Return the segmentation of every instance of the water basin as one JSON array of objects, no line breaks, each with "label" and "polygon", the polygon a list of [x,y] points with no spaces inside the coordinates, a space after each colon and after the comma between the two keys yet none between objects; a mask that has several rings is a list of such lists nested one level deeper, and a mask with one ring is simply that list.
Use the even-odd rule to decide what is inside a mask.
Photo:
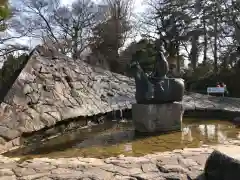
[{"label": "water basin", "polygon": [[167,134],[161,134],[153,136],[149,136],[136,134],[133,129],[131,121],[123,123],[116,124],[116,122],[108,122],[103,125],[67,133],[52,139],[34,144],[14,151],[9,152],[3,155],[14,157],[49,157],[53,158],[66,157],[77,157],[75,156],[88,157],[105,158],[122,154],[132,156],[141,156],[147,154],[156,152],[171,151],[175,149],[199,147],[203,144],[207,144],[211,145],[216,144],[221,144],[227,141],[232,140],[240,139],[240,129],[235,126],[230,122],[217,120],[200,119],[184,118],[182,132],[175,132]]}]

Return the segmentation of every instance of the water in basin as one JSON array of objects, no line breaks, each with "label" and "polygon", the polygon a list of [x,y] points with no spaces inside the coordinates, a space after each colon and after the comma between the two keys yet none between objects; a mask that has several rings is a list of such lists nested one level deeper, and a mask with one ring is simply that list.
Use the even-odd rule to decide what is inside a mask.
[{"label": "water in basin", "polygon": [[49,157],[53,158],[64,157],[74,157],[78,156],[85,157],[94,157],[101,158],[115,156],[122,154],[130,156],[139,156],[151,153],[167,151],[189,147],[199,147],[203,144],[220,144],[230,140],[240,139],[240,129],[236,127],[231,123],[226,121],[202,119],[195,119],[185,118],[183,121],[183,127],[182,132],[177,132],[166,134],[162,134],[154,136],[143,136],[137,135],[133,129],[131,121],[128,122],[116,124],[116,122],[108,122],[102,125],[82,130],[77,130],[73,132],[70,132],[44,142],[34,144],[5,154],[6,156],[17,157]]}]

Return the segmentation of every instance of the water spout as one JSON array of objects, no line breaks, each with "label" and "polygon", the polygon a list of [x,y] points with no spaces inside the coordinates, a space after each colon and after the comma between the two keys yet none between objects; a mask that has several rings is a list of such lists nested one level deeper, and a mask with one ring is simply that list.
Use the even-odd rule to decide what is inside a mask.
[{"label": "water spout", "polygon": [[112,121],[115,121],[113,122],[117,121],[116,115],[116,111],[114,109],[112,112],[112,117],[113,117]]},{"label": "water spout", "polygon": [[120,111],[120,120],[123,120],[123,113],[122,109],[118,110]]}]

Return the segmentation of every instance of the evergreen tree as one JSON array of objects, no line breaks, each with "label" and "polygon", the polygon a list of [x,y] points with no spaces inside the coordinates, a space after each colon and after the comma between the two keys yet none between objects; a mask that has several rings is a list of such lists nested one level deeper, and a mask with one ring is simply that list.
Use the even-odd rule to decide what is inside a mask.
[{"label": "evergreen tree", "polygon": [[9,17],[10,13],[8,5],[8,1],[6,0],[0,0],[0,31],[2,31],[6,29],[6,25],[5,20]]},{"label": "evergreen tree", "polygon": [[128,35],[128,33],[131,29],[131,25],[129,17],[130,10],[132,1],[122,0],[106,0],[108,9],[107,13],[106,18],[103,22],[96,25],[93,29],[93,36],[91,45],[91,49],[94,55],[98,54],[102,56],[104,61],[109,65],[111,71],[119,73],[121,73],[121,68],[118,67],[123,63],[119,61],[119,51],[121,47],[123,47]]}]

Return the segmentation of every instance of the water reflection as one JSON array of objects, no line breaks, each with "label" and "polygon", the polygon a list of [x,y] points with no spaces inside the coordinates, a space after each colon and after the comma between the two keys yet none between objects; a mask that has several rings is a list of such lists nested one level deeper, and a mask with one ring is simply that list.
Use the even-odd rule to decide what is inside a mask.
[{"label": "water reflection", "polygon": [[229,123],[225,123],[219,122],[215,124],[209,124],[191,125],[187,125],[183,128],[182,135],[182,141],[186,140],[192,142],[194,138],[198,137],[198,138],[203,140],[204,142],[206,141],[210,141],[218,143],[222,143],[227,140],[232,138],[233,139],[240,139],[238,130],[235,127],[235,126]]},{"label": "water reflection", "polygon": [[192,132],[190,127],[184,127],[182,130],[182,137],[181,135],[182,138],[181,139],[182,141],[187,140],[191,142],[192,142],[193,138],[192,135],[191,131]]},{"label": "water reflection", "polygon": [[127,152],[132,153],[132,143],[128,143],[124,144],[124,151]]},{"label": "water reflection", "polygon": [[155,136],[138,136],[133,129],[131,123],[122,123],[118,124],[114,123],[105,124],[101,126],[91,128],[91,133],[88,129],[67,134],[53,139],[43,143],[32,146],[10,153],[9,156],[20,155],[36,155],[45,156],[64,157],[75,156],[98,157],[107,157],[122,154],[134,156],[142,155],[150,153],[165,151],[188,147],[198,147],[204,144],[215,144],[222,143],[227,140],[236,139],[240,139],[240,129],[235,127],[232,123],[220,121],[194,120],[184,119],[184,122],[182,132],[176,132],[168,134],[163,134]]}]

